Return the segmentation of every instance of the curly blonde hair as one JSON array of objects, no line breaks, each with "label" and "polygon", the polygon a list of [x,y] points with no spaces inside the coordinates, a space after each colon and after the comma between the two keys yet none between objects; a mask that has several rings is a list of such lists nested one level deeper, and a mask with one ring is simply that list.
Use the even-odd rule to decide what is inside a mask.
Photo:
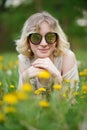
[{"label": "curly blonde hair", "polygon": [[32,51],[29,52],[28,50],[30,49],[29,45],[27,41],[27,37],[30,33],[35,32],[37,32],[38,29],[41,22],[42,23],[44,21],[48,22],[48,23],[53,31],[57,33],[59,36],[57,49],[56,47],[56,53],[57,51],[56,55],[55,54],[54,52],[54,56],[56,56],[57,56],[62,53],[64,53],[68,50],[66,49],[69,49],[70,45],[65,34],[59,24],[58,20],[56,19],[51,15],[47,12],[43,11],[43,12],[36,13],[29,17],[24,24],[24,26],[22,30],[22,33],[20,39],[16,40],[16,50],[20,53],[29,57],[33,57],[34,55]]}]

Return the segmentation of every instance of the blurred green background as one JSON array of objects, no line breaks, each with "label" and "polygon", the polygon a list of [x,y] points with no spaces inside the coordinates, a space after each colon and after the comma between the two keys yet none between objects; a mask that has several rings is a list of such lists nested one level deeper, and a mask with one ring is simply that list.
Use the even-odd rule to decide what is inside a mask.
[{"label": "blurred green background", "polygon": [[21,33],[21,30],[26,19],[31,15],[36,12],[44,10],[49,12],[50,13],[56,18],[60,21],[59,22],[67,36],[68,36],[69,41],[71,44],[71,48],[77,55],[79,58],[79,50],[80,50],[86,54],[87,44],[87,0],[48,0],[50,1],[44,0],[0,0],[0,52],[8,52],[8,51],[12,52],[16,52],[15,45],[15,40],[19,38]]}]

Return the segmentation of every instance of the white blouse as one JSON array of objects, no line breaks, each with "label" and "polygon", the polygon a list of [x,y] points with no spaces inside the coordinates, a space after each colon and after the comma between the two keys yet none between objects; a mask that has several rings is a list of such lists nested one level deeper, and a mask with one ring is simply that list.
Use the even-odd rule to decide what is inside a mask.
[{"label": "white blouse", "polygon": [[[78,71],[78,67],[77,63],[76,63],[71,70],[69,70],[66,74],[62,75],[63,79],[67,79],[71,81],[71,87],[75,87],[74,86],[75,81],[79,81]],[[19,54],[18,56],[18,60],[19,58],[24,64],[22,65],[26,68],[30,67],[32,62],[35,60],[33,59],[31,60],[26,56],[22,54]],[[54,65],[56,66],[60,73],[61,73],[62,69],[62,65],[63,61],[62,62],[63,56],[57,56],[59,57],[55,57],[54,60]],[[39,88],[37,87],[41,85],[40,84],[37,78],[34,78],[30,80],[31,84],[37,85],[36,86],[36,88]],[[19,81],[18,88],[22,88],[21,87],[23,83],[22,78],[22,76],[19,70]],[[78,85],[77,83],[76,89],[78,89]]]}]

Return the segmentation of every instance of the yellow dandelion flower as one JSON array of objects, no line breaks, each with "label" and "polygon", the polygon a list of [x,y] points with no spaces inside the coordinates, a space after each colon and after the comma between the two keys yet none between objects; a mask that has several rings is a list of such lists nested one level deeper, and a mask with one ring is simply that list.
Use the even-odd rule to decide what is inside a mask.
[{"label": "yellow dandelion flower", "polygon": [[15,63],[11,61],[9,63],[9,67],[12,68],[16,67],[15,66]]},{"label": "yellow dandelion flower", "polygon": [[0,114],[0,122],[3,122],[5,119],[5,117],[3,113],[1,111]]},{"label": "yellow dandelion flower", "polygon": [[32,87],[29,83],[25,83],[24,85],[23,83],[22,89],[27,92],[31,92],[32,91]]},{"label": "yellow dandelion flower", "polygon": [[25,100],[28,99],[28,96],[25,92],[21,91],[17,91],[16,93],[17,99],[21,101],[21,100]]},{"label": "yellow dandelion flower", "polygon": [[52,76],[51,75],[48,71],[43,71],[39,72],[37,76],[39,78],[48,79]]},{"label": "yellow dandelion flower", "polygon": [[78,96],[79,94],[79,92],[74,92],[73,94],[74,96]]},{"label": "yellow dandelion flower", "polygon": [[63,87],[59,84],[54,84],[53,87],[53,89],[58,90],[59,90]]},{"label": "yellow dandelion flower", "polygon": [[17,61],[16,59],[15,64],[18,65],[18,60]]},{"label": "yellow dandelion flower", "polygon": [[83,96],[79,97],[82,99],[85,97]]},{"label": "yellow dandelion flower", "polygon": [[15,88],[15,86],[14,85],[10,85],[10,88]]},{"label": "yellow dandelion flower", "polygon": [[87,85],[83,85],[82,88],[83,94],[87,94]]},{"label": "yellow dandelion flower", "polygon": [[1,63],[4,59],[4,57],[2,56],[0,56],[0,61]]},{"label": "yellow dandelion flower", "polygon": [[64,79],[65,82],[68,83],[71,81],[68,79]]},{"label": "yellow dandelion flower", "polygon": [[3,71],[7,71],[8,70],[8,66],[4,65],[2,67]]},{"label": "yellow dandelion flower", "polygon": [[74,80],[75,85],[77,82],[78,84],[78,80]]},{"label": "yellow dandelion flower", "polygon": [[34,94],[39,95],[40,93],[40,91],[39,90],[35,90],[34,93]]},{"label": "yellow dandelion flower", "polygon": [[87,69],[83,69],[85,70],[79,72],[79,75],[82,76],[87,76]]},{"label": "yellow dandelion flower", "polygon": [[5,107],[4,108],[4,112],[7,113],[15,113],[16,111],[17,110],[13,107],[11,106],[7,106]]},{"label": "yellow dandelion flower", "polygon": [[63,96],[65,98],[68,96],[64,93]]},{"label": "yellow dandelion flower", "polygon": [[39,106],[44,107],[49,107],[49,102],[43,100],[39,102]]},{"label": "yellow dandelion flower", "polygon": [[0,87],[2,84],[2,82],[0,82]]},{"label": "yellow dandelion flower", "polygon": [[38,89],[38,91],[43,92],[47,91],[46,90],[46,89],[42,87]]},{"label": "yellow dandelion flower", "polygon": [[18,101],[16,95],[12,94],[8,93],[10,94],[5,94],[3,97],[3,101],[9,104],[16,104]]}]

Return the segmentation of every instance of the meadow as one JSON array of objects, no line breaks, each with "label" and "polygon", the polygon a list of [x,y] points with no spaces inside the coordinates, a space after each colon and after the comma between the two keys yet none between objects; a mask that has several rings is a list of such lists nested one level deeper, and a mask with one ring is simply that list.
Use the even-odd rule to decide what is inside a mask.
[{"label": "meadow", "polygon": [[[52,86],[48,81],[46,88],[41,88],[37,90],[33,90],[33,86],[29,83],[27,83],[23,85],[21,90],[17,90],[18,80],[18,66],[17,53],[8,52],[6,53],[1,53],[0,56],[0,130],[54,130],[52,129],[59,130],[87,130],[87,63],[86,59],[87,55],[85,50],[76,50],[75,52],[77,60],[78,60],[79,71],[79,75],[80,79],[79,88],[77,91],[74,88],[71,92],[70,85],[70,81],[66,79],[63,84],[63,85],[61,85],[57,83]],[[39,78],[45,78],[43,79],[48,80],[49,76],[49,74],[44,73],[45,77],[42,76],[44,75],[40,75],[41,77]],[[65,85],[67,89],[63,89],[65,88],[64,87]],[[76,86],[76,82],[75,80],[75,84]]]}]

